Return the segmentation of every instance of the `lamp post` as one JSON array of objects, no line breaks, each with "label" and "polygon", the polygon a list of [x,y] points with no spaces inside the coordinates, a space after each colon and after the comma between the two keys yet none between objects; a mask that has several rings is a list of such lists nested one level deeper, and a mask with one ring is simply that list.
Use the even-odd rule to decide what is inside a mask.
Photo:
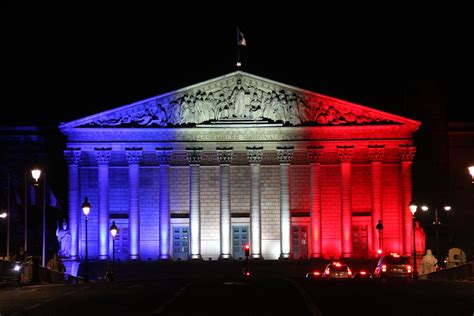
[{"label": "lamp post", "polygon": [[382,242],[382,236],[383,228],[384,228],[381,220],[378,220],[378,222],[376,226],[376,228],[378,231],[378,235],[379,241],[378,246],[379,244],[379,249],[377,251],[378,255],[381,255],[382,253],[382,247],[383,249]]},{"label": "lamp post", "polygon": [[[435,214],[435,218],[433,223],[435,231],[435,246],[434,253],[437,258],[438,258],[439,252],[438,254],[439,248],[439,225],[440,227],[441,223],[439,220],[438,209],[436,206],[434,209]],[[449,205],[444,205],[442,209],[446,212],[452,211],[452,207]],[[422,209],[424,211],[428,211],[429,207],[423,204]]]},{"label": "lamp post", "polygon": [[1,213],[0,214],[0,218],[2,219],[6,219],[7,217],[7,253],[6,256],[8,261],[9,255],[9,220],[7,212],[3,212]]},{"label": "lamp post", "polygon": [[118,231],[118,229],[116,225],[115,226],[115,221],[113,221],[111,227],[110,226],[110,230],[112,237],[112,255],[113,253],[112,259],[113,257],[112,266],[112,280],[114,280],[115,276],[115,236],[117,235]]},{"label": "lamp post", "polygon": [[82,210],[85,216],[85,262],[84,269],[84,281],[87,282],[89,281],[88,258],[88,231],[87,227],[88,221],[88,215],[90,211],[91,207],[87,197],[85,197],[84,201],[82,204]]},{"label": "lamp post", "polygon": [[410,203],[409,207],[412,214],[412,218],[413,236],[413,279],[417,279],[418,278],[418,274],[416,260],[416,220],[415,213],[417,210],[417,205],[413,204],[415,203]]},{"label": "lamp post", "polygon": [[[43,228],[42,237],[42,266],[45,267],[46,261],[45,262],[46,256],[46,174],[44,171],[43,176],[43,207],[42,205],[43,210],[42,214],[43,220],[43,225],[42,230]],[[38,168],[35,168],[31,170],[31,172],[32,176],[35,181],[35,186],[39,186],[39,178],[41,177],[42,171],[42,170]]]}]

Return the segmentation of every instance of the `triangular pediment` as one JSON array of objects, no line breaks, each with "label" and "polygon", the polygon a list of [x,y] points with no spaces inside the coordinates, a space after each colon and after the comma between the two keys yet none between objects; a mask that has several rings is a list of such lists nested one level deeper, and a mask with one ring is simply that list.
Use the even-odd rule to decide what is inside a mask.
[{"label": "triangular pediment", "polygon": [[294,87],[240,71],[229,74],[171,92],[93,115],[67,123],[62,124],[59,128],[78,128],[89,127],[122,128],[136,127],[149,128],[172,127],[191,127],[209,122],[234,120],[277,123],[293,126],[378,125],[419,125],[420,123],[416,121],[370,108]]}]

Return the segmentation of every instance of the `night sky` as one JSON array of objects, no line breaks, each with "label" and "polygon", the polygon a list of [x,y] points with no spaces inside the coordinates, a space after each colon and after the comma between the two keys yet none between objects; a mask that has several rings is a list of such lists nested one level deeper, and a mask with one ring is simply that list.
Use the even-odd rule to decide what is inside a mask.
[{"label": "night sky", "polygon": [[[215,23],[214,27],[190,23],[189,27],[151,20],[127,20],[120,18],[44,15],[34,17],[13,15],[2,22],[2,37],[6,45],[4,94],[11,105],[2,107],[4,111],[0,119],[0,124],[50,124],[54,125],[127,104],[213,78],[234,71],[236,59],[236,23]],[[424,118],[410,103],[414,81],[405,78],[415,74],[406,69],[417,61],[402,58],[406,57],[401,45],[416,43],[416,38],[402,38],[394,32],[379,36],[372,31],[349,29],[329,34],[328,29],[316,25],[301,27],[288,22],[278,26],[252,22],[240,22],[239,26],[249,45],[242,49],[244,71],[306,89],[416,119]],[[469,93],[473,79],[439,80],[439,92],[449,103],[450,119],[466,119],[462,106],[467,106],[473,114]],[[427,58],[416,63],[416,67],[430,66]],[[430,47],[430,34],[425,35],[425,48]],[[447,66],[442,60],[438,60],[436,67]],[[26,104],[33,106],[34,110],[24,110]]]}]

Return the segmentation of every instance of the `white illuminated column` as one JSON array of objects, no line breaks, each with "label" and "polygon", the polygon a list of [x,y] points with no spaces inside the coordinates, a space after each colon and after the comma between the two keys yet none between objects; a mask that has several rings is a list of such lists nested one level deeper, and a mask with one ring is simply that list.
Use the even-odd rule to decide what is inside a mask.
[{"label": "white illuminated column", "polygon": [[159,249],[160,259],[166,260],[170,258],[170,252],[169,248],[170,238],[170,219],[169,215],[170,207],[169,186],[170,178],[169,174],[170,168],[170,163],[172,155],[172,148],[156,148],[156,153],[159,164],[160,180],[160,187],[159,191],[160,199],[159,224],[160,229],[159,229],[160,251]]},{"label": "white illuminated column", "polygon": [[321,216],[321,163],[323,156],[323,146],[313,146],[308,148],[308,156],[310,163],[310,211],[311,221],[312,251],[311,258],[318,258],[322,257],[322,238],[321,229],[322,229]]},{"label": "white illuminated column", "polygon": [[74,149],[68,149],[64,150],[64,156],[68,166],[68,205],[69,223],[69,227],[71,234],[71,258],[74,260],[78,259],[79,255],[78,245],[79,243],[78,235],[79,229],[79,220],[80,216],[79,205],[80,200],[79,195],[79,168],[78,168],[81,155],[80,149]]},{"label": "white illuminated column", "polygon": [[410,242],[411,238],[412,230],[412,219],[410,215],[411,214],[408,208],[412,198],[412,161],[416,152],[416,148],[411,145],[399,145],[399,154],[401,161],[402,202],[403,208],[402,206],[401,223],[403,228],[402,232],[403,248],[402,248],[405,255],[410,256],[412,252],[412,246]]},{"label": "white illuminated column", "polygon": [[372,196],[372,212],[371,216],[372,222],[370,226],[370,229],[372,233],[372,247],[371,251],[373,256],[377,257],[379,250],[382,250],[381,238],[380,233],[376,234],[374,230],[379,222],[382,221],[382,163],[384,156],[384,145],[369,145],[368,152],[368,156],[371,163],[371,174]]},{"label": "white illuminated column", "polygon": [[250,244],[251,250],[251,257],[255,259],[262,259],[261,248],[261,212],[260,189],[260,164],[262,160],[263,152],[263,147],[247,147],[247,157],[250,163],[251,183],[251,199],[250,222],[250,234],[251,240]]},{"label": "white illuminated column", "polygon": [[200,246],[200,169],[201,155],[202,148],[187,148],[187,156],[189,164],[190,176],[189,174],[190,188],[190,236],[190,259],[201,259]]},{"label": "white illuminated column", "polygon": [[109,247],[108,244],[109,228],[108,224],[109,198],[109,163],[111,155],[111,148],[96,148],[95,150],[98,167],[99,195],[99,212],[98,216],[99,228],[99,259],[104,260],[108,259],[108,251]]},{"label": "white illuminated column", "polygon": [[351,194],[352,196],[351,187],[351,162],[353,158],[353,152],[354,146],[337,146],[337,154],[340,162],[341,170],[341,215],[342,253],[342,258],[350,258],[352,255],[352,207]]},{"label": "white illuminated column", "polygon": [[229,259],[231,256],[231,219],[230,196],[230,164],[233,156],[232,147],[227,148],[217,148],[218,157],[220,168],[220,254],[219,259]]},{"label": "white illuminated column", "polygon": [[291,255],[291,225],[290,202],[290,189],[289,185],[290,165],[293,155],[293,147],[277,147],[277,155],[280,166],[280,230],[281,248],[280,259],[288,259]]},{"label": "white illuminated column", "polygon": [[129,223],[130,231],[129,229],[130,245],[130,259],[135,260],[139,259],[140,240],[139,195],[139,164],[142,158],[142,148],[126,148],[126,155],[129,165]]}]

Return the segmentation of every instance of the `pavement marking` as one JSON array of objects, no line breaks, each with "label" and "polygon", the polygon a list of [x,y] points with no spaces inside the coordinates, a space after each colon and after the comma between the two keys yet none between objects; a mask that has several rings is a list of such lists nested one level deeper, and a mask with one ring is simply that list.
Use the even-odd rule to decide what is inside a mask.
[{"label": "pavement marking", "polygon": [[42,305],[41,303],[36,303],[38,304],[35,304],[24,309],[25,310],[34,309]]},{"label": "pavement marking", "polygon": [[191,282],[189,282],[174,293],[173,293],[172,297],[171,297],[165,301],[162,305],[152,312],[152,314],[157,315],[155,314],[160,314],[164,312],[166,308],[179,298],[179,297],[183,295],[187,289],[191,284]]},{"label": "pavement marking", "polygon": [[222,284],[227,285],[232,285],[241,286],[245,285],[244,282],[240,282],[230,281],[229,282],[225,282]]},{"label": "pavement marking", "polygon": [[287,281],[294,286],[303,298],[307,309],[310,313],[311,315],[316,316],[322,316],[321,312],[314,303],[308,292],[303,289],[297,282],[291,279],[287,278],[283,279]]},{"label": "pavement marking", "polygon": [[19,290],[21,289],[17,290],[22,293],[22,294],[36,292],[34,291],[38,291],[38,288],[34,288],[36,289],[21,290],[23,289]]}]

